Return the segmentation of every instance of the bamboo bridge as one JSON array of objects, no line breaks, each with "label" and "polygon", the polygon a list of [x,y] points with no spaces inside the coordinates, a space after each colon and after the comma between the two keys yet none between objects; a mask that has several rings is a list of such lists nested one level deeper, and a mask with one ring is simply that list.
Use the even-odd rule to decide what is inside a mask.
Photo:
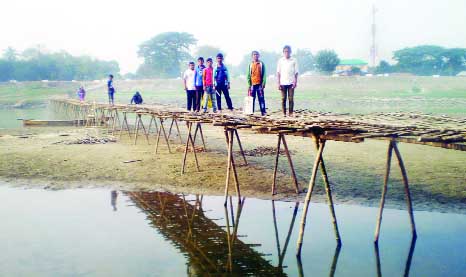
[{"label": "bamboo bridge", "polygon": [[[170,137],[175,131],[178,135],[180,143],[185,145],[181,171],[185,173],[187,156],[189,152],[193,153],[197,171],[201,171],[197,158],[196,141],[199,136],[205,149],[206,143],[202,129],[203,124],[221,127],[223,130],[228,151],[225,184],[225,207],[227,203],[231,176],[233,178],[238,199],[241,203],[240,181],[237,175],[236,161],[233,151],[233,146],[236,142],[240,149],[242,162],[247,166],[247,161],[242,148],[239,130],[245,130],[259,134],[277,136],[277,147],[271,191],[272,195],[276,194],[276,179],[280,153],[283,145],[291,173],[296,193],[301,193],[286,140],[286,135],[308,137],[313,140],[317,154],[313,166],[309,184],[307,189],[301,221],[296,254],[300,257],[309,205],[315,184],[318,170],[321,171],[333,224],[337,246],[342,245],[333,203],[332,193],[323,156],[327,140],[351,143],[360,143],[368,139],[386,140],[388,145],[386,160],[386,168],[375,233],[374,242],[378,243],[393,154],[394,153],[401,171],[413,239],[417,236],[407,174],[400,151],[397,146],[398,142],[426,145],[460,151],[466,151],[466,118],[458,118],[411,113],[377,113],[365,115],[356,115],[297,110],[294,117],[284,117],[277,113],[273,113],[266,117],[242,114],[237,112],[223,114],[215,113],[190,113],[183,109],[165,105],[111,105],[99,103],[80,102],[72,99],[55,99],[50,102],[57,112],[65,113],[68,117],[74,119],[78,126],[102,126],[114,135],[122,136],[127,134],[136,144],[140,133],[145,136],[148,144],[151,128],[155,128],[156,136],[155,154],[157,154],[162,139],[171,154]],[[187,136],[183,143],[178,122],[185,122],[187,126]],[[131,114],[135,117],[134,131],[128,121]],[[149,119],[149,125],[145,126],[143,118]],[[166,122],[171,126],[166,130]]]}]

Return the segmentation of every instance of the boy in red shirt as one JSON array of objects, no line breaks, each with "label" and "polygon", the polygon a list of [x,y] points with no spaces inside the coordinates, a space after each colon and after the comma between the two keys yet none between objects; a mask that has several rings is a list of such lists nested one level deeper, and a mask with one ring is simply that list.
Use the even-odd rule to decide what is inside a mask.
[{"label": "boy in red shirt", "polygon": [[203,79],[203,83],[205,94],[204,103],[203,105],[204,113],[208,111],[207,110],[208,98],[210,97],[212,103],[213,111],[215,114],[217,112],[216,93],[214,89],[214,68],[213,70],[212,63],[213,63],[212,58],[208,58],[207,61],[207,67],[204,69],[202,77]]}]

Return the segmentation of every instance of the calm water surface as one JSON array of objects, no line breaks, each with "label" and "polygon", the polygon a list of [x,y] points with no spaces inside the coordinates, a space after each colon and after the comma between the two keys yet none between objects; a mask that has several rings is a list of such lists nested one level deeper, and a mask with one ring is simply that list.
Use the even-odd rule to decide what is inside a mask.
[{"label": "calm water surface", "polygon": [[385,210],[380,245],[377,252],[372,242],[377,209],[350,205],[337,205],[336,209],[343,241],[341,250],[336,249],[328,208],[325,204],[311,203],[305,237],[301,265],[294,256],[302,205],[292,202],[283,202],[247,199],[239,207],[236,199],[232,198],[232,206],[224,207],[222,197],[187,195],[153,192],[127,192],[89,189],[53,191],[12,188],[0,184],[0,216],[1,220],[0,243],[0,276],[215,276],[232,274],[238,276],[466,276],[466,215],[425,212],[415,212],[419,238],[412,244],[407,212],[398,210]]}]

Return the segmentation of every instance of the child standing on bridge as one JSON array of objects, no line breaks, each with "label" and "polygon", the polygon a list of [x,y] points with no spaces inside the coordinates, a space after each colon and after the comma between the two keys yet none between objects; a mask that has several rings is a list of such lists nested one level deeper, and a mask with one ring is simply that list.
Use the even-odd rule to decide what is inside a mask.
[{"label": "child standing on bridge", "polygon": [[255,100],[257,95],[258,100],[262,117],[266,114],[265,100],[264,91],[266,83],[266,71],[265,66],[263,62],[259,60],[260,55],[258,51],[252,51],[252,62],[249,64],[247,76],[248,84],[248,95],[253,97],[253,113],[255,109]]},{"label": "child standing on bridge", "polygon": [[216,57],[217,59],[217,66],[215,70],[214,78],[215,84],[215,88],[217,92],[217,105],[219,110],[222,111],[221,101],[221,97],[222,93],[224,94],[228,109],[233,111],[233,107],[231,99],[229,95],[230,84],[229,80],[229,76],[227,67],[223,63],[223,58],[224,58],[222,53],[218,53]]},{"label": "child standing on bridge", "polygon": [[201,105],[201,100],[204,94],[203,81],[203,71],[205,68],[204,62],[204,58],[203,57],[199,57],[197,61],[198,61],[198,65],[196,66],[195,73],[195,81],[196,93],[195,106],[194,110],[199,113]]},{"label": "child standing on bridge", "polygon": [[203,74],[203,85],[205,93],[203,109],[205,114],[205,112],[207,112],[208,103],[208,99],[210,98],[212,103],[213,112],[215,113],[217,112],[216,97],[216,93],[214,89],[214,70],[212,66],[213,60],[212,62],[212,58],[208,58],[207,61],[207,67],[204,69]]},{"label": "child standing on bridge", "polygon": [[110,74],[107,83],[108,90],[109,104],[113,106],[114,104],[114,96],[115,90],[113,86],[113,76],[114,75]]},{"label": "child standing on bridge", "polygon": [[184,72],[183,77],[184,88],[186,92],[187,96],[187,109],[188,111],[195,110],[196,91],[195,82],[195,74],[196,72],[194,68],[195,66],[194,62],[189,62],[188,69]]},{"label": "child standing on bridge", "polygon": [[82,85],[81,85],[77,92],[77,94],[79,98],[80,101],[83,102],[84,102],[85,98],[86,92],[84,89]]}]

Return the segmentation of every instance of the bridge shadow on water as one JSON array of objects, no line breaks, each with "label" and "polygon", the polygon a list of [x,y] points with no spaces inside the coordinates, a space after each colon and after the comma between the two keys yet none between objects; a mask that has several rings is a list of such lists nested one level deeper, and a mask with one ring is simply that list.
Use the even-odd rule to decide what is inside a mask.
[{"label": "bridge shadow on water", "polygon": [[[204,210],[203,195],[194,195],[174,194],[166,192],[123,192],[137,207],[145,213],[151,226],[161,233],[166,240],[171,242],[185,257],[187,261],[187,276],[288,276],[288,272],[292,272],[299,276],[314,275],[309,268],[304,267],[301,259],[297,257],[293,258],[294,252],[288,248],[295,242],[292,236],[294,230],[299,228],[296,220],[300,203],[287,203],[293,204],[286,218],[286,232],[280,234],[278,226],[276,202],[271,200],[273,226],[261,226],[264,236],[275,236],[275,242],[276,254],[262,253],[258,250],[260,243],[247,243],[248,235],[243,233],[239,234],[242,213],[248,201],[245,197],[239,201],[235,201],[230,197],[227,205],[223,207],[223,217],[215,218],[208,216],[209,210]],[[328,276],[335,276],[338,266],[339,255],[343,249],[341,245],[337,245],[328,268]],[[404,276],[409,276],[416,240],[412,239],[405,265]],[[377,276],[382,276],[382,267],[378,243],[374,245],[375,264]],[[112,205],[116,210],[116,195],[112,191]],[[366,263],[370,266],[370,258]],[[290,265],[297,268],[289,269]],[[296,263],[290,263],[294,258]],[[264,216],[263,212],[257,216]],[[217,216],[221,214],[218,210]]]}]

